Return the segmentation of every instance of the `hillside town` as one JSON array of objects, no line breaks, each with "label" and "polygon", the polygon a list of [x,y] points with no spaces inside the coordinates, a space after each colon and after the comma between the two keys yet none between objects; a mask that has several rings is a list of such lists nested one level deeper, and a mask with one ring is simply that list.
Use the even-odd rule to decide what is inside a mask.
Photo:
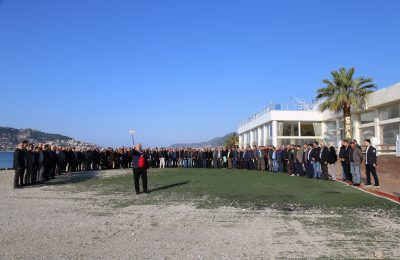
[{"label": "hillside town", "polygon": [[0,151],[13,151],[16,147],[22,140],[26,140],[30,143],[42,143],[47,144],[52,146],[71,147],[77,147],[83,149],[88,149],[99,148],[99,146],[94,144],[89,143],[76,140],[70,137],[65,136],[57,134],[51,134],[42,132],[36,129],[18,129],[6,127],[0,127]]}]

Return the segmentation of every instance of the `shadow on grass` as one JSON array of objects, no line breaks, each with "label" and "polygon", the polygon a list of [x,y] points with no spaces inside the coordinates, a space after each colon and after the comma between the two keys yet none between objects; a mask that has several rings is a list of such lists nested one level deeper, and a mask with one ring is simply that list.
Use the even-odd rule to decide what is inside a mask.
[{"label": "shadow on grass", "polygon": [[163,186],[149,190],[149,192],[154,192],[163,190],[171,188],[176,187],[187,184],[191,181],[183,181],[185,182],[180,182],[176,183]]},{"label": "shadow on grass", "polygon": [[54,179],[45,183],[46,186],[64,185],[69,184],[84,182],[92,179],[96,179],[100,177],[98,172],[94,171],[90,171],[86,172],[81,172],[65,173],[62,175],[58,176]]}]

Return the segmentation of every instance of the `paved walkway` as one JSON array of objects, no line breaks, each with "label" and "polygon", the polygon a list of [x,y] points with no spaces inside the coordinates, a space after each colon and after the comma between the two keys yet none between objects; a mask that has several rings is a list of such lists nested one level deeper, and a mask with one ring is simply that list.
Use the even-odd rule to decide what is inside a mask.
[{"label": "paved walkway", "polygon": [[[371,187],[369,188],[365,188],[366,180],[366,176],[364,167],[362,167],[361,171],[363,172],[361,173],[362,179],[362,183],[359,187],[363,189],[374,193],[383,196],[390,198],[396,201],[400,202],[400,179],[396,178],[398,176],[394,177],[389,176],[386,174],[379,174],[379,172],[378,171],[378,176],[380,184],[380,188]],[[338,172],[337,176],[338,180],[341,180],[342,174],[340,168],[340,172]],[[374,180],[372,176],[371,177],[372,186],[374,184]]]}]

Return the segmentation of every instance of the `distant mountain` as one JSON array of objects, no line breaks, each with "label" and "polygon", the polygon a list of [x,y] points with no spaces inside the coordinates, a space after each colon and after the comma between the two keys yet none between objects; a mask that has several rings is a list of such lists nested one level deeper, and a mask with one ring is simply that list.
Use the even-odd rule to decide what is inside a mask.
[{"label": "distant mountain", "polygon": [[60,146],[67,146],[94,147],[98,147],[95,145],[84,142],[78,141],[73,138],[59,134],[47,133],[34,129],[18,129],[7,127],[0,127],[0,151],[8,151],[13,150],[22,140],[27,140],[31,143],[43,143]]},{"label": "distant mountain", "polygon": [[178,143],[170,145],[170,148],[178,148],[182,147],[193,148],[204,148],[219,147],[224,146],[226,138],[234,133],[235,132],[233,132],[221,137],[217,137],[205,142],[195,143]]}]

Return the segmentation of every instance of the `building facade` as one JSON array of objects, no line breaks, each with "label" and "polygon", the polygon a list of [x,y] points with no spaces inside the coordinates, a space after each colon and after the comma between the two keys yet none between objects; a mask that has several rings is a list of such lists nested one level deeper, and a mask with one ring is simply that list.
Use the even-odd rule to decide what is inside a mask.
[{"label": "building facade", "polygon": [[[334,113],[328,111],[320,112],[317,107],[306,110],[302,106],[302,109],[282,110],[282,106],[271,106],[256,114],[241,124],[238,129],[239,141],[240,148],[256,145],[260,146],[269,145],[303,144],[318,141],[333,142],[337,148],[341,140],[344,139],[344,122],[343,115]],[[351,119],[353,127],[353,138],[360,142],[369,137],[381,153],[394,153],[396,141],[400,132],[400,83],[391,86],[372,93],[367,97],[365,107],[362,109],[353,110]]]}]

